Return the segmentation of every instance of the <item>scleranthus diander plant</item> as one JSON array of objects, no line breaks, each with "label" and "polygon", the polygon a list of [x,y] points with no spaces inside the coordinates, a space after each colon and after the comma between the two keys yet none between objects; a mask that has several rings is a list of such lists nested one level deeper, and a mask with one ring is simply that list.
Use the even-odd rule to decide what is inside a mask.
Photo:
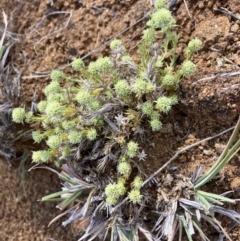
[{"label": "scleranthus diander plant", "polygon": [[[156,9],[147,23],[147,27],[143,32],[142,41],[139,48],[141,62],[135,62],[126,50],[125,46],[119,39],[115,39],[111,42],[110,47],[112,52],[111,56],[100,57],[95,61],[86,66],[80,58],[72,60],[72,67],[78,77],[70,76],[59,70],[53,70],[51,74],[51,82],[46,86],[44,93],[46,98],[37,104],[39,114],[34,116],[32,112],[26,112],[24,108],[17,108],[12,111],[12,118],[17,123],[41,123],[41,129],[32,132],[33,140],[37,143],[46,142],[46,149],[33,152],[32,159],[34,163],[43,163],[54,162],[58,167],[62,162],[69,163],[77,163],[78,174],[82,177],[87,174],[102,173],[106,166],[114,171],[112,176],[105,177],[103,183],[93,177],[88,180],[94,180],[94,193],[99,197],[94,199],[92,193],[87,199],[89,204],[93,205],[98,201],[112,210],[126,195],[133,206],[143,202],[144,196],[141,192],[142,182],[141,172],[138,168],[138,161],[146,157],[143,149],[141,153],[140,137],[143,133],[147,122],[149,130],[158,131],[162,128],[161,115],[168,114],[172,106],[178,103],[176,92],[180,80],[193,74],[196,68],[195,64],[191,60],[192,54],[200,50],[202,42],[198,39],[191,40],[185,50],[185,59],[181,65],[176,67],[178,37],[174,31],[175,21],[167,7],[165,1],[155,1]],[[132,230],[124,234],[119,231],[119,222],[117,214],[112,227],[120,234],[129,238]],[[71,182],[71,172],[68,168],[69,173],[67,182],[74,186],[78,182]],[[165,36],[161,42],[157,38],[159,32]],[[93,234],[89,231],[89,235],[85,234],[84,238],[89,237],[92,241]],[[85,210],[83,217],[88,217],[89,212]],[[68,204],[76,199],[68,197]],[[77,188],[79,196],[82,190]],[[136,230],[137,225],[131,227]],[[73,191],[68,192],[74,195]]]},{"label": "scleranthus diander plant", "polygon": [[[25,112],[25,108],[15,108],[12,114],[13,120],[17,123],[26,122],[30,123],[41,122],[42,130],[32,131],[32,137],[37,144],[45,140],[48,150],[34,151],[32,157],[33,162],[42,163],[53,161],[59,166],[62,161],[67,161],[74,157],[79,159],[100,142],[95,154],[97,160],[116,161],[117,165],[118,178],[128,179],[133,167],[132,159],[137,157],[139,153],[139,144],[135,134],[138,128],[142,128],[143,123],[147,121],[152,131],[159,131],[162,126],[160,118],[162,114],[167,114],[173,105],[177,104],[176,90],[181,78],[193,74],[196,68],[194,63],[190,59],[192,54],[200,50],[202,42],[198,39],[191,40],[187,46],[185,52],[186,59],[180,67],[176,68],[175,63],[178,38],[173,29],[175,21],[170,12],[163,1],[156,1],[156,10],[151,16],[147,24],[148,28],[143,31],[142,43],[139,48],[141,56],[141,63],[134,62],[127,52],[125,47],[119,39],[114,39],[110,45],[112,52],[111,57],[100,57],[86,67],[81,59],[74,59],[72,63],[73,70],[79,73],[78,77],[67,76],[60,70],[53,70],[50,76],[51,81],[44,90],[46,98],[38,103],[39,115],[34,115],[30,112]],[[166,36],[160,44],[157,40],[158,33],[162,33]],[[115,202],[108,203],[114,205],[119,199],[115,198]],[[110,150],[106,151],[110,144]],[[107,200],[108,196],[106,191]]]}]

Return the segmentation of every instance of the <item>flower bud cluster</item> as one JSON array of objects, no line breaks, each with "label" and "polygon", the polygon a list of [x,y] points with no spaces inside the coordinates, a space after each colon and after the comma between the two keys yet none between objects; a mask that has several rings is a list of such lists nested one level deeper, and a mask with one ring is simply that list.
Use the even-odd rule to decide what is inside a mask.
[{"label": "flower bud cluster", "polygon": [[142,97],[142,95],[150,93],[154,90],[154,86],[151,82],[147,82],[147,81],[141,78],[137,78],[133,84],[132,87],[132,91],[135,93],[137,97]]},{"label": "flower bud cluster", "polygon": [[91,62],[88,67],[88,71],[93,75],[100,74],[102,73],[111,71],[113,67],[113,63],[111,59],[108,57],[99,57],[95,62]]},{"label": "flower bud cluster", "polygon": [[155,9],[167,8],[166,0],[155,0],[155,1],[154,5]]},{"label": "flower bud cluster", "polygon": [[116,93],[121,97],[126,97],[130,94],[131,90],[130,86],[126,80],[120,80],[114,85]]},{"label": "flower bud cluster", "polygon": [[161,112],[165,113],[165,114],[169,112],[172,106],[177,103],[177,97],[175,96],[168,97],[166,96],[161,96],[163,97],[159,97],[156,101],[156,109],[157,109]]},{"label": "flower bud cluster", "polygon": [[202,47],[202,43],[200,39],[196,38],[195,38],[191,40],[188,44],[186,49],[187,57],[193,53],[198,52]]},{"label": "flower bud cluster", "polygon": [[12,114],[12,118],[14,122],[19,123],[23,123],[25,118],[26,113],[24,108],[19,108],[21,107],[13,109]]},{"label": "flower bud cluster", "polygon": [[84,63],[82,59],[79,58],[75,58],[72,62],[71,67],[72,65],[73,70],[77,71],[81,71],[84,67]]},{"label": "flower bud cluster", "polygon": [[124,176],[128,176],[130,174],[131,170],[131,166],[129,162],[127,161],[122,161],[121,163],[120,161],[117,167],[119,173]]},{"label": "flower bud cluster", "polygon": [[108,205],[115,205],[117,202],[120,196],[124,195],[126,192],[125,184],[125,180],[123,178],[119,178],[117,183],[112,183],[108,184],[105,188],[106,202]]},{"label": "flower bud cluster", "polygon": [[157,35],[156,36],[156,31],[152,28],[148,28],[144,30],[143,33],[142,39],[144,40],[147,45],[149,45],[153,44],[155,40]]},{"label": "flower bud cluster", "polygon": [[164,32],[165,32],[172,29],[175,25],[176,23],[169,10],[164,8],[161,8],[159,9],[151,15],[151,19],[147,22],[147,25],[155,29],[160,29]]},{"label": "flower bud cluster", "polygon": [[32,160],[34,163],[38,163],[40,162],[45,163],[50,161],[52,157],[52,155],[51,151],[47,150],[42,150],[40,151],[34,151],[32,155]]},{"label": "flower bud cluster", "polygon": [[127,145],[127,155],[131,158],[133,158],[137,156],[137,152],[139,147],[138,148],[138,143],[133,141],[130,141]]},{"label": "flower bud cluster", "polygon": [[131,202],[135,203],[133,204],[140,203],[143,196],[143,194],[142,196],[139,189],[132,189],[128,194],[128,196]]},{"label": "flower bud cluster", "polygon": [[192,61],[188,60],[184,61],[182,65],[180,70],[180,74],[185,77],[192,75],[195,71],[196,70],[196,66]]},{"label": "flower bud cluster", "polygon": [[145,102],[144,102],[141,107],[142,113],[148,116],[152,116],[151,115],[153,112],[153,104],[149,101]]},{"label": "flower bud cluster", "polygon": [[122,41],[118,39],[115,39],[111,41],[110,45],[110,49],[111,49],[113,53],[124,53],[126,51],[125,47],[122,42]]},{"label": "flower bud cluster", "polygon": [[59,70],[53,70],[50,75],[50,77],[53,82],[57,82],[62,81],[65,77],[65,73],[64,75],[63,71]]}]

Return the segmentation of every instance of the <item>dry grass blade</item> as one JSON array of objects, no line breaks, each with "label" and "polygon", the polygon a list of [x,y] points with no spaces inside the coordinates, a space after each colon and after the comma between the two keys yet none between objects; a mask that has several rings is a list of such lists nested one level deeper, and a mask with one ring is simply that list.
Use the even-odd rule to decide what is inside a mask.
[{"label": "dry grass blade", "polygon": [[192,17],[189,11],[189,10],[186,0],[184,0],[184,3],[188,14],[190,18],[191,20],[192,18]]},{"label": "dry grass blade", "polygon": [[152,234],[147,230],[142,227],[138,224],[137,223],[137,227],[141,233],[145,236],[148,241],[154,241]]},{"label": "dry grass blade", "polygon": [[230,128],[229,128],[214,136],[206,138],[193,144],[186,147],[179,151],[177,151],[175,155],[170,159],[161,167],[154,173],[148,178],[143,182],[143,185],[147,184],[147,183],[157,175],[168,166],[172,163],[172,161],[176,159],[180,154],[198,145],[209,140],[211,140],[228,132],[234,129],[236,127],[234,126]]},{"label": "dry grass blade", "polygon": [[[4,48],[3,47],[3,44],[6,34],[8,22],[7,21],[7,17],[3,9],[2,11],[4,24],[5,26],[0,42],[0,49]],[[0,55],[0,60],[2,56],[3,55]]]}]

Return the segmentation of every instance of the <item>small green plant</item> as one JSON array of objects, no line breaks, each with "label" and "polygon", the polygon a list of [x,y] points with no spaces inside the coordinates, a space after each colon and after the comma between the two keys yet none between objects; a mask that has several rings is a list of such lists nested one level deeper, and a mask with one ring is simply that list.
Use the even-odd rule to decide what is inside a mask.
[{"label": "small green plant", "polygon": [[[147,23],[148,28],[143,33],[143,40],[139,48],[141,56],[141,63],[135,63],[120,40],[116,39],[111,42],[110,47],[112,51],[112,57],[100,57],[86,67],[81,59],[73,59],[72,68],[79,73],[78,77],[68,76],[59,70],[53,70],[51,74],[51,81],[44,90],[46,99],[39,102],[37,106],[39,112],[37,116],[30,112],[26,112],[24,108],[20,107],[13,109],[12,118],[16,123],[31,122],[37,122],[41,123],[42,128],[32,132],[32,137],[36,143],[46,142],[48,149],[33,152],[32,158],[33,162],[42,163],[53,161],[58,167],[63,162],[73,158],[77,153],[81,156],[85,150],[90,150],[96,143],[101,142],[97,155],[104,159],[118,161],[117,169],[119,178],[128,179],[132,169],[132,159],[138,156],[140,147],[138,141],[134,136],[135,132],[147,120],[152,131],[159,131],[162,126],[160,118],[162,114],[167,114],[173,105],[177,104],[176,88],[182,77],[191,75],[197,69],[190,59],[192,54],[201,48],[201,41],[195,38],[189,43],[185,51],[186,59],[178,69],[175,67],[176,53],[178,38],[176,33],[172,30],[175,25],[175,21],[166,7],[165,3],[156,1],[157,8]],[[156,47],[156,39],[159,32],[163,33],[165,37],[161,45]],[[110,142],[112,147],[108,156],[103,153]],[[125,161],[121,161],[120,155]],[[107,201],[109,199],[106,191]],[[171,56],[166,59],[166,55]]]},{"label": "small green plant", "polygon": [[[54,162],[58,167],[63,163],[77,163],[78,175],[87,179],[87,183],[94,183],[91,190],[87,192],[89,203],[95,207],[95,211],[90,212],[90,208],[83,206],[85,211],[88,215],[83,215],[81,210],[77,215],[74,210],[70,219],[72,221],[78,217],[86,217],[92,220],[85,235],[79,240],[87,239],[92,240],[102,233],[106,236],[110,226],[112,230],[111,240],[115,240],[116,235],[122,240],[137,240],[137,230],[141,231],[149,240],[153,240],[153,236],[144,228],[144,222],[138,218],[142,209],[134,208],[133,220],[132,224],[122,218],[123,214],[121,200],[127,196],[131,203],[124,206],[138,206],[146,201],[146,197],[142,194],[142,174],[138,167],[138,161],[146,158],[146,154],[141,148],[140,140],[145,130],[158,131],[162,128],[161,116],[166,115],[177,102],[176,90],[181,79],[194,73],[196,66],[191,60],[191,56],[201,48],[201,42],[197,39],[191,40],[185,50],[185,59],[181,65],[176,67],[178,36],[174,31],[175,21],[167,7],[165,1],[155,1],[156,10],[147,23],[148,28],[144,30],[139,50],[141,61],[135,62],[119,39],[113,40],[110,45],[112,56],[100,57],[86,67],[82,60],[77,58],[73,60],[72,67],[77,77],[69,76],[59,70],[53,70],[51,74],[51,81],[44,90],[46,99],[39,102],[37,106],[39,112],[37,116],[21,107],[14,109],[12,115],[13,120],[17,123],[39,123],[41,128],[32,132],[32,138],[37,143],[46,142],[47,148],[43,150],[34,151],[32,157],[33,163],[45,163]],[[62,199],[68,200],[67,204],[77,199],[82,191],[82,186],[74,178],[73,182],[68,168],[65,188],[62,192],[45,197],[44,200],[48,200],[60,195]],[[103,212],[107,217],[110,209],[110,218],[104,218],[100,226],[94,226],[94,219],[97,214],[101,216],[100,211],[105,208]],[[157,38],[160,32],[164,38],[159,44]],[[106,167],[113,173],[105,175],[103,171]],[[92,175],[99,178],[97,181]]]}]

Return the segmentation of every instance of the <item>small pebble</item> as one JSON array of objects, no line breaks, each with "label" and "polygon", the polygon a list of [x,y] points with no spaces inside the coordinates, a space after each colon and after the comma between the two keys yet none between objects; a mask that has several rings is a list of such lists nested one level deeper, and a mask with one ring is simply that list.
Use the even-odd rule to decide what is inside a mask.
[{"label": "small pebble", "polygon": [[237,24],[233,24],[231,27],[230,31],[236,33],[238,31],[239,27],[239,25]]},{"label": "small pebble", "polygon": [[216,143],[215,146],[216,152],[219,154],[221,154],[223,151],[225,147],[225,145],[218,143]]}]

